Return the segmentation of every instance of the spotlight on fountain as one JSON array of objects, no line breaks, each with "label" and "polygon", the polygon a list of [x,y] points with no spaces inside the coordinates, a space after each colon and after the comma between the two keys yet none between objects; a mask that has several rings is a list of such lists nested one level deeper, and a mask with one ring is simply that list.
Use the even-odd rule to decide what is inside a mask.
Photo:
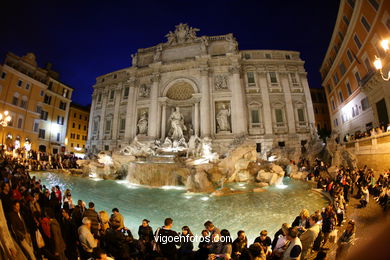
[{"label": "spotlight on fountain", "polygon": [[282,184],[275,185],[276,188],[281,189],[285,189],[289,186],[287,185],[286,185],[282,183]]}]

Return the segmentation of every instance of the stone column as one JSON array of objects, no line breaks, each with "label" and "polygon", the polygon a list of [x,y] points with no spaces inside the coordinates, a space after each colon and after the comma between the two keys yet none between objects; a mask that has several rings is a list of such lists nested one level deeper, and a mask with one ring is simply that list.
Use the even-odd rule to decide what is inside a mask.
[{"label": "stone column", "polygon": [[292,98],[289,84],[288,77],[287,73],[279,73],[283,90],[285,99],[285,103],[287,122],[288,122],[289,134],[295,134],[296,132],[295,120],[293,103],[292,102]]},{"label": "stone column", "polygon": [[247,116],[245,112],[244,101],[244,92],[241,84],[239,72],[240,72],[240,67],[237,65],[231,67],[229,71],[231,75],[230,80],[231,92],[232,90],[231,107],[232,129],[234,134],[239,135],[243,134],[247,134]]},{"label": "stone column", "polygon": [[162,106],[162,110],[161,123],[161,138],[164,139],[165,139],[166,129],[166,105],[165,102]]},{"label": "stone column", "polygon": [[[88,152],[91,152],[92,146],[93,125],[94,123],[95,109],[97,100],[97,95],[98,94],[94,93],[92,95],[92,100],[90,112],[89,118],[88,131],[87,146]],[[67,141],[70,142],[70,140]]]},{"label": "stone column", "polygon": [[112,133],[112,140],[118,141],[117,140],[118,130],[119,108],[121,101],[121,95],[122,87],[122,83],[119,83],[115,90],[115,96],[114,103],[115,101],[114,112],[113,122]]},{"label": "stone column", "polygon": [[210,101],[209,77],[208,67],[204,67],[200,69],[201,79],[201,109],[201,120],[200,125],[201,129],[201,133],[200,133],[202,137],[210,136],[211,134],[211,121],[210,116],[211,112]]},{"label": "stone column", "polygon": [[102,106],[100,116],[99,136],[100,140],[99,140],[101,144],[101,150],[105,149],[104,148],[103,146],[104,140],[104,130],[105,116],[105,112],[107,104],[107,100],[109,96],[109,92],[108,90],[104,90],[103,92],[102,99]]},{"label": "stone column", "polygon": [[302,86],[305,94],[306,106],[306,107],[308,118],[307,120],[309,124],[309,126],[312,125],[312,127],[315,127],[315,118],[313,105],[312,101],[309,87],[306,75],[308,73],[301,73],[300,76]]},{"label": "stone column", "polygon": [[195,105],[195,118],[194,133],[197,136],[199,136],[199,102],[196,102]]},{"label": "stone column", "polygon": [[155,73],[152,77],[152,83],[150,97],[150,107],[148,119],[148,136],[155,138],[157,137],[158,129],[158,86],[160,77],[159,74]]},{"label": "stone column", "polygon": [[129,92],[126,111],[126,121],[125,136],[125,140],[129,142],[135,137],[135,133],[136,123],[134,122],[134,118],[136,115],[137,111],[135,111],[134,106],[136,101],[135,84],[135,78],[130,78],[126,83],[125,87],[129,86]]},{"label": "stone column", "polygon": [[269,95],[268,88],[267,76],[266,72],[260,72],[259,75],[259,80],[261,92],[262,102],[264,129],[265,127],[265,134],[272,134],[273,130],[272,129],[272,110],[271,108]]}]

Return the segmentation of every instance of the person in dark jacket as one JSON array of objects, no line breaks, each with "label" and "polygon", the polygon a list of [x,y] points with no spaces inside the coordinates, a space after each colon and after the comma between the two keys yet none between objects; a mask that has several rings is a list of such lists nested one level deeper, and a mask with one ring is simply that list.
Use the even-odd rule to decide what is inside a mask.
[{"label": "person in dark jacket", "polygon": [[233,241],[232,250],[232,259],[239,259],[241,255],[248,247],[248,241],[245,232],[242,230],[241,230],[237,232],[237,238]]},{"label": "person in dark jacket", "polygon": [[149,220],[145,219],[142,221],[142,225],[139,226],[138,233],[139,237],[139,241],[141,245],[141,251],[145,254],[152,251],[152,242],[154,239],[152,226],[149,226]]},{"label": "person in dark jacket", "polygon": [[198,248],[199,248],[195,255],[195,259],[204,260],[206,260],[208,257],[209,251],[209,247],[208,249],[209,242],[208,240],[210,239],[209,234],[207,230],[203,230],[201,234],[202,234],[202,239],[199,243]]},{"label": "person in dark jacket", "polygon": [[90,207],[86,210],[85,211],[82,218],[87,217],[90,221],[91,219],[91,232],[95,237],[98,236],[99,226],[100,221],[98,213],[95,210],[94,206],[95,206],[93,202],[89,202],[88,207]]},{"label": "person in dark jacket", "polygon": [[51,235],[50,237],[52,245],[52,252],[57,259],[60,260],[67,260],[67,258],[65,255],[65,251],[66,245],[63,239],[61,230],[60,225],[54,216],[55,216],[53,210],[49,208],[46,211],[47,216],[50,220],[50,229]]},{"label": "person in dark jacket", "polygon": [[193,254],[193,241],[192,243],[193,238],[193,234],[188,226],[183,226],[182,228],[182,232],[180,236],[180,247],[178,251],[179,251],[179,258],[182,260],[186,260],[193,259],[194,255]]},{"label": "person in dark jacket", "polygon": [[110,222],[111,228],[107,229],[105,234],[103,238],[106,250],[117,260],[126,260],[136,256],[138,252],[134,249],[136,248],[132,246],[135,242],[130,230],[126,229],[121,229],[121,225],[119,221],[115,219],[111,219]]},{"label": "person in dark jacket", "polygon": [[77,260],[78,256],[77,245],[78,238],[78,234],[77,229],[75,225],[71,220],[70,215],[69,217],[69,212],[64,209],[62,209],[61,228],[62,233],[63,237],[66,242],[67,246],[66,247],[65,254],[68,259],[69,260]]},{"label": "person in dark jacket", "polygon": [[24,253],[30,257],[30,259],[35,260],[34,250],[32,245],[31,238],[29,234],[23,217],[21,216],[20,211],[20,204],[18,201],[14,201],[11,205],[12,210],[9,213],[9,222],[11,230],[19,243]]},{"label": "person in dark jacket", "polygon": [[156,231],[155,236],[160,249],[160,255],[170,260],[174,260],[178,259],[178,255],[176,245],[180,245],[178,233],[172,230],[173,222],[174,221],[170,218],[166,218],[164,222],[164,226]]}]

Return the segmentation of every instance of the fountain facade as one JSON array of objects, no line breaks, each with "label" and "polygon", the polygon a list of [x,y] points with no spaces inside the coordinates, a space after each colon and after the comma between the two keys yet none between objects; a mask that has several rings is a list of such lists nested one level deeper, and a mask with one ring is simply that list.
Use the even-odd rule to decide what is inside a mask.
[{"label": "fountain facade", "polygon": [[[115,152],[137,141],[145,143],[152,142],[163,143],[173,148],[186,144],[190,145],[190,137],[197,136],[203,140],[207,137],[212,140],[212,150],[222,155],[229,153],[231,144],[241,137],[257,147],[264,157],[269,152],[280,147],[292,154],[299,154],[303,143],[307,142],[311,139],[314,128],[314,117],[310,93],[305,70],[298,52],[292,51],[264,50],[243,51],[238,49],[238,43],[233,34],[213,36],[197,36],[198,29],[180,23],[175,29],[167,35],[167,42],[139,50],[132,57],[132,66],[100,76],[96,80],[93,93],[87,145],[87,149],[96,155],[100,151]],[[140,153],[150,153],[141,149]],[[190,148],[192,154],[197,152]]]}]

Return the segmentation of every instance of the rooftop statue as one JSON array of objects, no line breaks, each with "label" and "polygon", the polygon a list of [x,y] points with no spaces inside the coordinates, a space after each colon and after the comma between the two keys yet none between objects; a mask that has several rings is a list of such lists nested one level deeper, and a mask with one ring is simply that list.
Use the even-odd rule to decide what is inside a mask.
[{"label": "rooftop statue", "polygon": [[180,43],[189,42],[193,41],[197,38],[196,33],[200,29],[191,27],[186,24],[181,23],[178,25],[176,25],[176,28],[174,32],[170,31],[169,32],[166,36],[168,41],[168,45],[172,45]]}]

